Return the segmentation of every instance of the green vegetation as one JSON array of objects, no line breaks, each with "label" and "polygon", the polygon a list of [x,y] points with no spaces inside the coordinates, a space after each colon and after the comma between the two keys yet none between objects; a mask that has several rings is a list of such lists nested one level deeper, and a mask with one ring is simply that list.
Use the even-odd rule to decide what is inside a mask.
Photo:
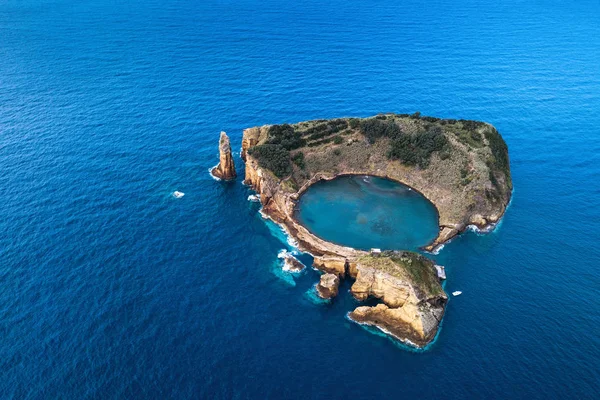
[{"label": "green vegetation", "polygon": [[290,160],[290,153],[282,144],[272,144],[268,143],[266,144],[258,145],[249,149],[248,153],[257,160],[261,166],[269,170],[279,178],[283,178],[291,174],[292,170],[292,166]]},{"label": "green vegetation", "polygon": [[292,158],[292,160],[299,168],[304,169],[305,169],[304,153],[300,152],[297,152]]},{"label": "green vegetation", "polygon": [[358,262],[367,266],[387,273],[395,277],[402,279],[410,279],[415,286],[429,296],[433,296],[440,295],[443,291],[438,279],[437,274],[432,261],[417,253],[406,251],[385,251],[380,254],[373,254],[359,258]]},{"label": "green vegetation", "polygon": [[350,118],[349,120],[349,124],[350,128],[355,129],[359,127],[360,125],[360,120],[357,118]]},{"label": "green vegetation", "polygon": [[392,120],[383,119],[379,118],[384,116],[378,116],[374,118],[365,119],[360,122],[360,130],[367,139],[369,143],[373,144],[377,140],[381,138],[387,138],[394,139],[401,135],[402,131],[396,122]]},{"label": "green vegetation", "polygon": [[400,160],[403,164],[412,166],[417,165],[422,168],[426,168],[429,164],[431,155],[435,152],[443,150],[448,144],[448,140],[444,135],[440,127],[436,126],[425,132],[420,132],[410,135],[401,135],[392,140],[388,156],[389,159]]},{"label": "green vegetation", "polygon": [[[460,187],[483,178],[480,169],[468,165],[463,167],[465,157],[482,157],[488,168],[484,179],[492,183],[494,189],[486,193],[487,198],[493,200],[501,193],[506,193],[506,188],[512,188],[507,147],[503,139],[493,127],[482,122],[462,119],[441,119],[416,112],[412,114],[381,114],[368,118],[345,118],[307,121],[296,124],[269,125],[266,139],[262,140],[261,144],[250,150],[261,166],[272,171],[275,175],[281,178],[294,174],[292,179],[303,180],[305,175],[314,169],[336,171],[342,154],[345,160],[352,166],[365,166],[370,160],[396,160],[407,166],[425,169],[430,167],[434,152],[444,162],[445,168],[455,171]],[[310,166],[304,158],[310,154]],[[436,163],[434,168],[441,168]],[[293,165],[297,166],[294,173]],[[457,147],[459,143],[465,145]]]},{"label": "green vegetation", "polygon": [[434,267],[431,261],[417,253],[409,252],[394,252],[389,256],[395,263],[403,267],[410,277],[411,279],[417,286],[431,295],[438,295],[443,291],[440,284]]},{"label": "green vegetation", "polygon": [[312,141],[321,139],[325,138],[342,131],[348,127],[348,121],[344,119],[333,119],[333,120],[322,122],[302,132],[302,134],[308,141]]},{"label": "green vegetation", "polygon": [[508,147],[503,139],[495,128],[486,129],[485,133],[484,133],[493,156],[494,160],[488,163],[488,167],[490,168],[490,179],[495,186],[497,186],[497,180],[492,176],[493,174],[491,165],[493,165],[498,169],[503,172],[507,180],[509,187],[512,188],[512,182],[510,176],[510,171],[508,153]]},{"label": "green vegetation", "polygon": [[269,129],[268,136],[269,134],[268,144],[279,145],[288,150],[296,149],[302,147],[306,144],[306,140],[303,139],[301,134],[297,131],[289,124],[285,124],[281,125],[272,125]]}]

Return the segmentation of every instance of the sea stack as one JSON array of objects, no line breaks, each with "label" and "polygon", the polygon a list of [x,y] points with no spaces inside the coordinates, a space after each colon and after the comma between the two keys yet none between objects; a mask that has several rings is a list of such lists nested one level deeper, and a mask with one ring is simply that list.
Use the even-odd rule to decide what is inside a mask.
[{"label": "sea stack", "polygon": [[338,289],[340,281],[337,275],[328,273],[322,275],[319,282],[316,286],[317,292],[320,297],[324,299],[330,299],[338,295]]},{"label": "sea stack", "polygon": [[220,161],[218,165],[211,170],[212,175],[220,179],[225,180],[230,180],[236,178],[236,172],[231,150],[230,142],[229,138],[225,132],[220,132],[219,149],[219,153]]}]

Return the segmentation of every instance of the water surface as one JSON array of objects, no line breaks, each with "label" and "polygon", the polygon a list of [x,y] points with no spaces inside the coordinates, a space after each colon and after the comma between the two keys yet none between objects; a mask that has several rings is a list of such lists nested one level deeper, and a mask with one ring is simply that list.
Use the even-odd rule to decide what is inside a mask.
[{"label": "water surface", "polygon": [[[600,30],[598,1],[396,0],[363,1],[185,0],[2,0],[0,10],[0,397],[17,399],[242,398],[305,398],[535,399],[596,398],[600,390],[600,273],[600,251],[593,238],[600,229]],[[216,183],[206,171],[217,163],[219,131],[229,132],[234,150],[240,148],[243,128],[262,124],[418,110],[424,115],[485,120],[496,126],[508,143],[515,193],[499,230],[483,237],[469,232],[447,245],[436,259],[447,271],[446,291],[463,290],[463,295],[450,299],[438,341],[426,353],[410,353],[346,320],[346,313],[357,305],[348,295],[346,281],[334,303],[316,305],[305,296],[319,277],[310,269],[294,278],[293,286],[272,271],[279,251],[287,246],[262,219],[242,182]],[[175,189],[186,193],[180,200],[170,196]],[[243,176],[243,164],[236,153],[235,162]]]},{"label": "water surface", "polygon": [[438,215],[434,205],[418,192],[404,185],[387,179],[365,176],[343,176],[330,181],[321,181],[311,186],[301,197],[298,203],[297,219],[314,234],[328,241],[350,247],[367,250],[373,248],[415,250],[431,242],[438,234]]}]

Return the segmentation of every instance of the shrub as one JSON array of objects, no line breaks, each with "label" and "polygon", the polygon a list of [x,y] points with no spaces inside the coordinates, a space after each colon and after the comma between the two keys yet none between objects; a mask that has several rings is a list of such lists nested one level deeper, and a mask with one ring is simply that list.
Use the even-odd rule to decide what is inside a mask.
[{"label": "shrub", "polygon": [[447,147],[448,141],[439,126],[433,126],[430,130],[410,135],[401,135],[392,141],[387,155],[389,159],[395,159],[399,160],[406,165],[418,165],[422,168],[426,168],[429,164],[431,156],[434,152],[443,150]]},{"label": "shrub", "polygon": [[343,138],[339,136],[335,136],[334,139],[334,143],[337,144],[342,144],[343,142]]},{"label": "shrub", "polygon": [[440,121],[440,118],[432,117],[428,116],[425,116],[421,117],[421,120],[428,121],[426,122],[434,123]]},{"label": "shrub", "polygon": [[352,129],[356,129],[357,128],[360,126],[360,120],[356,118],[350,118],[349,121],[349,125]]},{"label": "shrub", "polygon": [[341,150],[337,148],[335,149],[334,149],[333,153],[335,153],[333,154],[337,156],[341,155]]},{"label": "shrub", "polygon": [[301,152],[297,152],[292,158],[292,160],[299,168],[304,169],[305,167],[304,154]]},{"label": "shrub", "polygon": [[292,168],[290,160],[290,153],[286,148],[278,144],[263,144],[250,148],[248,152],[252,157],[256,158],[260,166],[269,170],[275,174],[278,178],[284,178],[292,172]]},{"label": "shrub", "polygon": [[[496,129],[487,129],[484,133],[490,147],[491,152],[494,158],[494,166],[505,174],[508,184],[512,189],[512,183],[510,177],[510,173],[508,153],[508,148],[505,142]],[[496,180],[495,179],[491,181],[493,184]]]},{"label": "shrub", "polygon": [[383,121],[376,118],[369,118],[371,119],[362,120],[360,123],[360,128],[362,132],[370,143],[374,143],[378,139],[384,137],[394,139],[402,134],[400,127],[392,120],[387,120]]},{"label": "shrub", "polygon": [[269,138],[267,142],[269,144],[280,145],[284,147],[285,149],[290,150],[296,149],[302,147],[306,144],[306,140],[302,139],[302,135],[294,129],[291,125],[287,124],[280,125],[273,125],[270,127],[268,132]]},{"label": "shrub", "polygon": [[462,123],[464,129],[471,131],[473,131],[485,125],[483,122],[478,121],[466,120],[462,119],[458,121]]},{"label": "shrub", "polygon": [[342,131],[348,127],[348,122],[343,119],[336,119],[323,123],[322,123],[306,130],[304,134],[309,141],[318,140]]}]

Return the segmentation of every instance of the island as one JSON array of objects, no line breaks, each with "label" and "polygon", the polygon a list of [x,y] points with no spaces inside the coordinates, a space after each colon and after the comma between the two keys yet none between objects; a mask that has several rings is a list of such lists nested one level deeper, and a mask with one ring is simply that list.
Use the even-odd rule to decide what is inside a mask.
[{"label": "island", "polygon": [[366,175],[390,179],[408,186],[424,195],[437,208],[439,231],[437,237],[422,249],[432,253],[470,226],[483,230],[490,230],[502,217],[511,198],[512,188],[507,145],[493,125],[478,121],[446,119],[422,116],[418,112],[413,114],[381,114],[366,118],[343,118],[302,122],[294,124],[268,125],[246,129],[243,133],[241,156],[246,165],[244,182],[256,191],[262,204],[262,212],[282,227],[297,243],[299,249],[314,255],[314,267],[326,274],[316,287],[321,298],[336,296],[339,279],[354,279],[350,292],[359,302],[370,297],[381,300],[376,306],[359,306],[347,316],[360,324],[374,326],[402,341],[417,347],[424,347],[435,338],[448,301],[433,261],[418,253],[406,251],[364,251],[331,243],[314,235],[294,218],[299,197],[314,183],[346,175]]},{"label": "island", "polygon": [[232,154],[231,149],[230,142],[229,138],[225,132],[220,132],[219,149],[219,163],[209,171],[214,178],[221,180],[230,180],[235,179],[237,175],[236,172]]}]

